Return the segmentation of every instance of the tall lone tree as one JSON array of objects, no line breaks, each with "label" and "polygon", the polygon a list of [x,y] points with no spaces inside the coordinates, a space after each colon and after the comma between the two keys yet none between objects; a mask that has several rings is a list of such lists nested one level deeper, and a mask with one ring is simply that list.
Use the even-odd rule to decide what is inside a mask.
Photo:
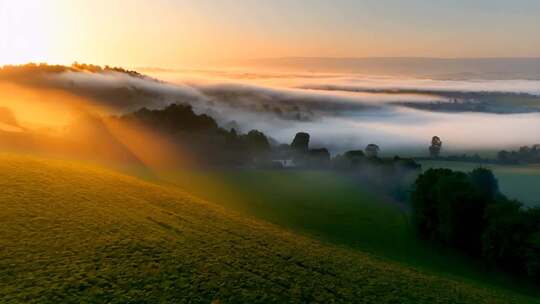
[{"label": "tall lone tree", "polygon": [[439,157],[441,149],[442,149],[442,143],[441,139],[437,136],[435,136],[432,138],[431,145],[429,148],[429,150],[431,157],[435,158]]},{"label": "tall lone tree", "polygon": [[297,152],[306,153],[308,152],[309,146],[310,135],[308,133],[302,132],[298,132],[300,133],[297,133],[291,144],[291,148]]},{"label": "tall lone tree", "polygon": [[380,150],[379,146],[375,144],[370,144],[366,146],[365,151],[365,155],[369,158],[377,158]]}]

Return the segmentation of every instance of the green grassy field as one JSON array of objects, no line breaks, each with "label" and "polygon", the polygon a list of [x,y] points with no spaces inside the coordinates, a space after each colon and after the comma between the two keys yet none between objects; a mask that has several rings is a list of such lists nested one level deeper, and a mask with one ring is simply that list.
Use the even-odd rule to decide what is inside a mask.
[{"label": "green grassy field", "polygon": [[540,206],[540,165],[480,165],[472,163],[443,161],[422,161],[422,166],[424,170],[431,168],[446,168],[468,172],[480,166],[491,169],[497,177],[501,191],[506,195],[511,198],[519,200],[528,206]]},{"label": "green grassy field", "polygon": [[322,243],[267,223],[247,217],[194,197],[174,187],[155,184],[87,165],[15,156],[1,155],[0,160],[0,220],[0,302],[5,303],[208,303],[331,302],[386,303],[534,303],[540,301],[508,291],[440,277],[425,273],[354,250]]},{"label": "green grassy field", "polygon": [[[496,286],[518,290],[528,293],[535,293],[532,287],[500,273],[487,271],[481,264],[447,248],[440,248],[418,239],[409,221],[409,216],[402,203],[396,202],[384,194],[375,194],[369,186],[362,182],[332,171],[250,171],[235,172],[190,173],[186,176],[178,175],[168,177],[201,196],[226,207],[264,220],[330,244],[339,245],[369,253],[373,255],[440,276],[473,282],[492,288]],[[210,186],[200,180],[209,180],[219,181]]]}]

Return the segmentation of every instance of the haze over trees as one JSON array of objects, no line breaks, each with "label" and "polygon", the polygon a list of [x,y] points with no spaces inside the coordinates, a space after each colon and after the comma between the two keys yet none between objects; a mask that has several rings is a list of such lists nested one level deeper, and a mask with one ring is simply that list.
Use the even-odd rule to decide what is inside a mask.
[{"label": "haze over trees", "polygon": [[536,144],[530,147],[528,146],[522,146],[516,151],[509,151],[503,150],[498,152],[497,156],[497,160],[502,163],[512,164],[525,163],[540,163],[540,144]]},{"label": "haze over trees", "polygon": [[205,165],[230,166],[237,166],[248,165],[264,157],[271,149],[269,141],[265,134],[254,129],[245,134],[238,134],[234,128],[228,131],[220,127],[213,118],[205,114],[195,114],[191,106],[186,104],[172,104],[163,109],[157,110],[151,110],[144,108],[132,113],[116,118],[128,124],[141,125],[160,134],[164,134],[173,141],[180,144],[197,156]]},{"label": "haze over trees", "polygon": [[365,149],[365,155],[370,158],[377,158],[380,150],[379,146],[375,144],[368,144]]}]

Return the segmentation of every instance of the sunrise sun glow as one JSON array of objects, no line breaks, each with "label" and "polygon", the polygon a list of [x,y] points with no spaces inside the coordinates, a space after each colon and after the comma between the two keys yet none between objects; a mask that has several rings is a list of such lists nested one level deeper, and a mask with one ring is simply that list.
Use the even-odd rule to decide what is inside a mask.
[{"label": "sunrise sun glow", "polygon": [[236,1],[180,0],[132,1],[78,0],[0,0],[0,64],[24,63],[30,61],[44,61],[52,63],[91,62],[97,64],[132,66],[174,67],[194,65],[204,65],[250,59],[298,56],[309,57],[532,57],[538,54],[540,42],[536,35],[538,2],[522,0],[526,5],[510,5],[500,1],[464,2],[456,5],[448,3],[440,4],[418,0],[388,4],[373,0],[357,1],[346,0],[332,1],[315,0],[310,2],[268,1],[243,1],[240,5]]},{"label": "sunrise sun glow", "polygon": [[17,64],[29,62],[39,62],[50,61],[50,42],[48,41],[51,26],[46,17],[49,11],[46,1],[0,1],[0,65],[7,64]]}]

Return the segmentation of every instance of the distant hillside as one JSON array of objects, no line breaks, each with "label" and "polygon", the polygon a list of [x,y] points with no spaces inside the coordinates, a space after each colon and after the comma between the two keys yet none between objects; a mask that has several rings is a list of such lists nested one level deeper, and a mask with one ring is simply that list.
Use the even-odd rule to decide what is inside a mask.
[{"label": "distant hillside", "polygon": [[0,67],[0,84],[15,84],[24,88],[35,90],[41,90],[45,95],[50,89],[70,94],[74,96],[81,97],[95,105],[107,108],[110,111],[132,111],[144,106],[164,106],[179,99],[188,98],[194,99],[192,95],[183,88],[167,84],[155,79],[141,74],[137,72],[118,67],[100,66],[88,64],[80,64],[76,63],[70,66],[41,64],[29,64]]},{"label": "distant hillside", "polygon": [[30,80],[28,76],[34,74],[34,76],[39,76],[39,74],[54,73],[77,72],[102,73],[122,73],[134,77],[148,79],[152,79],[149,77],[141,74],[135,71],[117,67],[106,66],[102,67],[98,65],[80,63],[74,63],[70,66],[60,65],[51,65],[43,63],[39,64],[31,63],[21,65],[10,65],[0,66],[0,79],[26,78],[26,80]]},{"label": "distant hillside", "polygon": [[3,205],[0,209],[0,299],[6,303],[211,303],[282,303],[286,302],[353,303],[534,303],[534,300],[424,274],[353,251],[325,245],[264,223],[245,218],[193,197],[172,187],[153,184],[97,168],[73,163],[4,155],[0,157],[0,201]]},{"label": "distant hillside", "polygon": [[425,77],[445,79],[520,79],[540,79],[540,58],[425,58],[405,57],[401,58],[381,57],[364,58],[316,57],[285,57],[281,58],[269,58],[257,59],[236,63],[250,66],[323,72],[346,72],[412,76],[417,77]]}]

